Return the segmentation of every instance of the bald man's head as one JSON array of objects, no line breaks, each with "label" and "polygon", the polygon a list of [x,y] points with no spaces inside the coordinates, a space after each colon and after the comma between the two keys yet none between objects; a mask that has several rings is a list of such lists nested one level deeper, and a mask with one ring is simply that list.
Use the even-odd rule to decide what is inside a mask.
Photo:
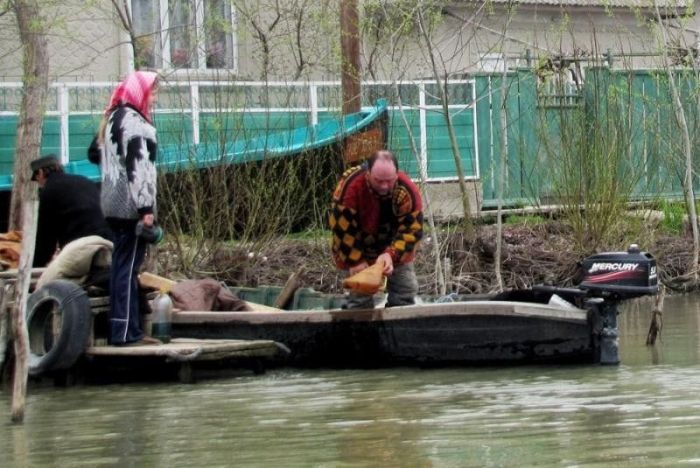
[{"label": "bald man's head", "polygon": [[373,190],[381,196],[385,196],[390,194],[394,187],[398,178],[397,168],[394,161],[390,158],[377,158],[371,166],[369,170],[369,183]]}]

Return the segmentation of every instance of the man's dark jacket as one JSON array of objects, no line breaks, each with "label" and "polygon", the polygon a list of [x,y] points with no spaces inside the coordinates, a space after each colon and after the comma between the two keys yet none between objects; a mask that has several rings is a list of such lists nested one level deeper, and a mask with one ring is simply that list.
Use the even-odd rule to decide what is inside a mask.
[{"label": "man's dark jacket", "polygon": [[63,248],[67,244],[76,239],[92,235],[98,235],[112,241],[112,233],[103,216],[100,206],[100,196],[98,186],[86,178],[78,175],[55,172],[49,174],[45,185],[39,192],[39,209],[37,235],[34,259],[34,267],[42,267],[49,263],[57,247]]}]

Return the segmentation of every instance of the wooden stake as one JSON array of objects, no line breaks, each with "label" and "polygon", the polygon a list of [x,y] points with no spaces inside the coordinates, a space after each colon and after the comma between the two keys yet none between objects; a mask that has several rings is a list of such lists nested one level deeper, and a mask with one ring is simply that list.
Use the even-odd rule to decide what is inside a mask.
[{"label": "wooden stake", "polygon": [[297,289],[301,286],[301,276],[304,270],[304,266],[301,266],[297,271],[290,276],[281,292],[278,295],[273,305],[274,308],[283,309],[287,305],[292,298]]},{"label": "wooden stake", "polygon": [[36,190],[32,197],[24,201],[23,208],[23,239],[16,285],[14,293],[14,305],[12,309],[13,319],[15,359],[15,368],[13,384],[12,405],[11,417],[12,422],[19,423],[23,422],[25,408],[28,373],[28,345],[29,341],[26,320],[26,308],[31,280],[37,224],[37,215]]},{"label": "wooden stake", "polygon": [[4,369],[3,365],[4,365],[9,342],[10,316],[7,309],[8,295],[10,292],[9,288],[5,286],[5,281],[0,280],[0,383],[3,382]]}]

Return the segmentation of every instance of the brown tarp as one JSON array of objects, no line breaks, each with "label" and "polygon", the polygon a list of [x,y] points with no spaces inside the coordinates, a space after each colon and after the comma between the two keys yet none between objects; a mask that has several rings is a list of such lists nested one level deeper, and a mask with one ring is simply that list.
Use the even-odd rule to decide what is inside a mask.
[{"label": "brown tarp", "polygon": [[252,310],[244,301],[240,299],[233,293],[213,278],[207,278],[203,279],[178,281],[169,292],[173,302],[173,307],[181,310],[194,311],[248,311]]}]

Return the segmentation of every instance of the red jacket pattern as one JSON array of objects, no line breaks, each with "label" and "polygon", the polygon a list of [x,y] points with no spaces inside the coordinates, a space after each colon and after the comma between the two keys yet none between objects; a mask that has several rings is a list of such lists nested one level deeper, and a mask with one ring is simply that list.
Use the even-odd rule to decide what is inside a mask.
[{"label": "red jacket pattern", "polygon": [[395,264],[406,264],[414,261],[417,246],[423,235],[423,221],[422,202],[419,190],[407,175],[401,171],[398,172],[398,180],[392,192],[383,198],[370,187],[367,169],[359,166],[347,170],[341,178],[333,194],[329,219],[330,228],[332,232],[332,252],[337,268],[347,269],[364,261],[372,264],[381,253],[388,252]]}]

